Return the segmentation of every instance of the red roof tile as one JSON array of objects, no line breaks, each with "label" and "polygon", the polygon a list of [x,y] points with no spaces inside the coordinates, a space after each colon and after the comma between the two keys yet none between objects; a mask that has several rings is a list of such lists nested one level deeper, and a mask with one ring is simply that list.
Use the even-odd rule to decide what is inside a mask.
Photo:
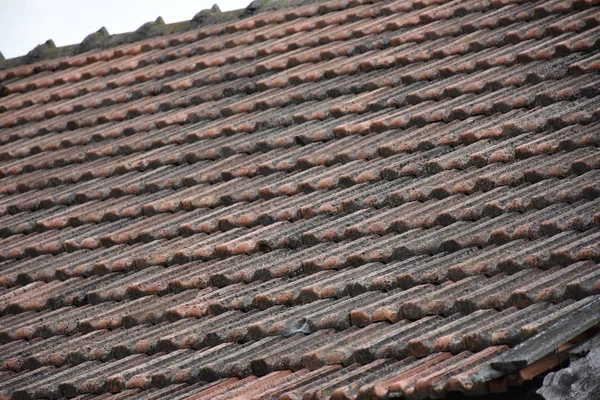
[{"label": "red roof tile", "polygon": [[600,300],[600,144],[598,67],[599,10],[595,1],[445,0],[386,1],[334,0],[323,3],[282,0],[274,6],[256,1],[245,10],[226,13],[208,9],[184,24],[149,23],[128,35],[93,34],[80,45],[56,49],[48,42],[20,59],[0,61],[0,398],[20,398],[327,399],[440,398],[452,392],[483,394],[504,389],[561,364],[548,356],[586,338],[597,330]]}]

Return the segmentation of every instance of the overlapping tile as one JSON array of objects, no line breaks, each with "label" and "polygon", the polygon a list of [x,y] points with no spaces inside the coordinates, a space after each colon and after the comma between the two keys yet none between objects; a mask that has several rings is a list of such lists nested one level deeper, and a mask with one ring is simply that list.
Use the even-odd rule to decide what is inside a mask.
[{"label": "overlapping tile", "polygon": [[156,21],[135,34],[158,28],[164,35],[115,46],[109,36],[107,48],[0,70],[0,271],[0,355],[0,397],[7,397],[224,398],[335,398],[440,397],[454,391],[480,395],[499,388],[497,367],[506,351],[597,305],[599,290],[598,142],[597,7],[592,1],[349,1],[337,1],[259,12],[250,7],[244,17],[177,33]]}]

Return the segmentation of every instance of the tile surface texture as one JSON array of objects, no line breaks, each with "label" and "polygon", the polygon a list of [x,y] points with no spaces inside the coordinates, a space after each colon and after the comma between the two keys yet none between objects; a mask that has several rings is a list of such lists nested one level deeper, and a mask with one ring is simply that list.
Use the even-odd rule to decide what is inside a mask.
[{"label": "tile surface texture", "polygon": [[0,399],[76,398],[81,399],[332,399],[441,398],[455,392],[473,395],[505,391],[556,366],[551,356],[587,338],[600,322],[600,4],[596,0],[331,0],[327,2],[289,2],[263,9],[257,1],[243,12],[217,19],[218,10],[203,12],[182,31],[154,21],[127,37],[95,35],[68,56],[47,44],[20,61],[0,61]]}]

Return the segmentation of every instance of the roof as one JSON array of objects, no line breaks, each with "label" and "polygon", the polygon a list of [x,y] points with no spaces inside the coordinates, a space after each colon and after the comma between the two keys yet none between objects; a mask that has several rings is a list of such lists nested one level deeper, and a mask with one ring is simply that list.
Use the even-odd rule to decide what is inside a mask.
[{"label": "roof", "polygon": [[562,364],[571,348],[597,332],[600,315],[600,79],[600,14],[597,1],[443,0],[335,0],[322,3],[255,4],[245,11],[158,28],[118,37],[101,33],[83,44],[49,51],[38,49],[26,57],[3,62],[0,76],[0,398],[86,398],[303,399],[438,398],[457,392],[473,395],[507,391]]}]

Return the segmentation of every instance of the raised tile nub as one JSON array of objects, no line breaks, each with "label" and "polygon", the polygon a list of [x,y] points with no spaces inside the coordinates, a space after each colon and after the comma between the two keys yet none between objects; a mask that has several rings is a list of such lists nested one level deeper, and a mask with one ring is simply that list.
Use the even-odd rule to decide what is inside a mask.
[{"label": "raised tile nub", "polygon": [[109,37],[110,35],[107,29],[103,26],[97,31],[90,34],[84,38],[79,47],[81,51],[88,51],[92,49],[100,46],[101,42]]},{"label": "raised tile nub", "polygon": [[192,22],[200,24],[204,24],[210,21],[219,17],[221,11],[218,5],[214,4],[210,9],[205,9],[200,11],[192,18]]},{"label": "raised tile nub", "polygon": [[26,55],[32,59],[36,59],[43,58],[49,54],[53,49],[56,49],[56,45],[52,39],[48,39],[45,43],[41,44],[38,45]]}]

